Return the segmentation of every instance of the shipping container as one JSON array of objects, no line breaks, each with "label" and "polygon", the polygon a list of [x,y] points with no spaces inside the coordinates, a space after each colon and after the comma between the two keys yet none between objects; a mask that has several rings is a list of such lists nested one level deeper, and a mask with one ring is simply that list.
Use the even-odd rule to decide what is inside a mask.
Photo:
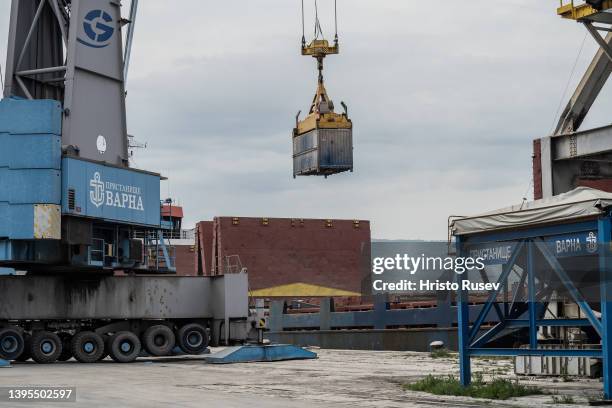
[{"label": "shipping container", "polygon": [[316,128],[304,134],[294,134],[293,143],[293,171],[294,177],[302,175],[328,175],[353,170],[353,153],[352,128],[326,129],[328,128]]},{"label": "shipping container", "polygon": [[[226,217],[216,217],[211,225],[198,223],[199,235],[198,262],[207,274],[218,275],[237,267],[244,267],[248,269],[250,289],[254,297],[295,297],[305,298],[321,296],[360,296],[363,290],[370,290],[370,221],[353,220]],[[208,248],[202,244],[210,243]]]}]

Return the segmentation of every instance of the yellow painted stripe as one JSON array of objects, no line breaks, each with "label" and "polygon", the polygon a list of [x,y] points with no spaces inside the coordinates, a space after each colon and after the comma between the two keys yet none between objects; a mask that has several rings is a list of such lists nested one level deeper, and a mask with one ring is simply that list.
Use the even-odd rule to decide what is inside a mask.
[{"label": "yellow painted stripe", "polygon": [[341,296],[361,296],[361,293],[326,287],[303,283],[293,283],[291,284],[283,285],[251,291],[251,295],[255,297],[318,297]]}]

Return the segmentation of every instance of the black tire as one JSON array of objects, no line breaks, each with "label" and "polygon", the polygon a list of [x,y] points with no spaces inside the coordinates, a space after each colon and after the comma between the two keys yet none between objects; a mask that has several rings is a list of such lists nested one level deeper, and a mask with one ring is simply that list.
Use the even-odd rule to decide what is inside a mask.
[{"label": "black tire", "polygon": [[148,328],[143,335],[142,340],[145,350],[150,354],[154,356],[165,356],[171,353],[175,345],[175,337],[173,332],[169,327],[162,325],[156,325]]},{"label": "black tire", "polygon": [[71,349],[71,342],[73,337],[70,333],[66,332],[61,332],[57,334],[62,342],[62,351],[59,357],[58,356],[58,361],[62,361],[62,362],[70,360],[73,356]]},{"label": "black tire", "polygon": [[32,334],[30,342],[30,353],[34,361],[41,364],[46,364],[56,362],[62,351],[62,342],[58,335],[52,332],[46,331],[37,331]]},{"label": "black tire", "polygon": [[209,338],[208,333],[205,327],[196,323],[192,323],[184,326],[179,329],[176,336],[179,347],[185,354],[200,354],[204,352],[208,346],[209,342]]},{"label": "black tire", "polygon": [[134,333],[127,331],[122,331],[111,336],[108,343],[109,345],[109,354],[114,361],[121,363],[126,363],[134,361],[140,353],[141,349],[141,343],[139,338]]},{"label": "black tire", "polygon": [[30,334],[26,333],[23,334],[24,340],[24,347],[23,351],[19,357],[14,360],[21,362],[25,362],[31,358],[30,349],[30,342],[31,342],[30,338],[31,338]]},{"label": "black tire", "polygon": [[8,327],[0,330],[0,359],[9,360],[14,360],[18,358],[23,352],[24,348],[24,339],[21,330],[12,327]]},{"label": "black tire", "polygon": [[71,351],[76,360],[82,363],[93,363],[98,361],[104,352],[104,341],[101,335],[91,331],[81,331],[74,335],[71,342]]}]

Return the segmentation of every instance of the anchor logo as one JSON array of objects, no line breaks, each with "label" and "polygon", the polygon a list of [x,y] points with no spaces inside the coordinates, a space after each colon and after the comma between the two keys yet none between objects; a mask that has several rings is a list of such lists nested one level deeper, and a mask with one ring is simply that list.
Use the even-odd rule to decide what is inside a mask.
[{"label": "anchor logo", "polygon": [[95,172],[91,181],[90,182],[90,187],[92,188],[90,191],[90,200],[96,207],[100,207],[104,201],[104,184],[101,180],[100,172]]},{"label": "anchor logo", "polygon": [[586,246],[587,252],[592,253],[596,252],[598,248],[597,237],[593,232],[589,232],[589,233],[586,239]]}]

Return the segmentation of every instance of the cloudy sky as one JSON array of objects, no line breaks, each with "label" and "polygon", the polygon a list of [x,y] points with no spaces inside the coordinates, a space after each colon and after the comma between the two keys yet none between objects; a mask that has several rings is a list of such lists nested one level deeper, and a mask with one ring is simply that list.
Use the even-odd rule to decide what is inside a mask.
[{"label": "cloudy sky", "polygon": [[[299,0],[183,0],[179,2],[141,0],[128,83],[128,125],[130,133],[149,145],[134,158],[138,167],[159,171],[171,179],[162,186],[162,195],[174,197],[186,208],[186,225],[218,215],[280,217],[370,219],[375,238],[445,239],[448,215],[467,215],[516,203],[526,195],[531,198],[531,140],[549,134],[579,50],[584,43],[564,104],[597,48],[579,24],[556,17],[557,0],[510,0],[496,3],[489,0],[424,2],[412,0],[338,0],[341,55],[326,60],[327,91],[336,102],[346,101],[354,124],[354,171],[325,179],[310,177],[292,179],[291,132],[297,110],[307,110],[316,86],[315,60],[300,55],[301,21]],[[583,127],[608,124],[612,93],[607,86]],[[0,62],[4,65],[10,0],[0,0]],[[332,0],[318,0],[324,33],[333,35]],[[307,13],[307,37],[312,31],[311,16]]]}]

